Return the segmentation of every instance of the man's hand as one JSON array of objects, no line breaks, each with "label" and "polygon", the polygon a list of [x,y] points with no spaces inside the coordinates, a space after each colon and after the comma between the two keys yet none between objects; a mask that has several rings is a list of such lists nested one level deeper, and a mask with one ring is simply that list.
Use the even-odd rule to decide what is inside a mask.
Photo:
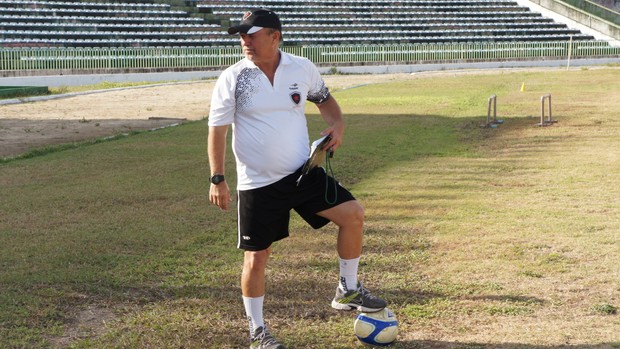
[{"label": "man's hand", "polygon": [[227,182],[223,181],[218,184],[211,184],[210,188],[209,197],[210,202],[216,205],[222,210],[228,210],[228,205],[232,200]]},{"label": "man's hand", "polygon": [[331,126],[319,133],[323,136],[330,135],[331,139],[330,142],[323,147],[323,151],[334,151],[339,148],[342,143],[343,135],[343,127],[337,127]]}]

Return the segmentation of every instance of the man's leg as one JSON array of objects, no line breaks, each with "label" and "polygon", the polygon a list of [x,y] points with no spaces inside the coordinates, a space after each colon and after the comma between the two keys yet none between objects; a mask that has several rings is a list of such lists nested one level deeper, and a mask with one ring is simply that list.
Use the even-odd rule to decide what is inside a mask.
[{"label": "man's leg", "polygon": [[347,259],[351,259],[360,257],[362,250],[362,234],[364,222],[364,210],[357,200],[351,200],[329,209],[319,212],[318,215],[326,218],[336,224],[339,228],[337,243],[337,250],[340,258]]},{"label": "man's leg", "polygon": [[357,287],[357,272],[359,260],[362,250],[364,215],[364,210],[357,200],[348,201],[330,209],[317,213],[328,219],[336,224],[339,228],[337,243],[337,251],[340,258],[340,285],[342,290],[355,290]]},{"label": "man's leg", "polygon": [[378,311],[384,308],[388,303],[372,295],[360,285],[357,279],[358,265],[362,250],[363,231],[364,219],[364,210],[357,200],[352,200],[343,203],[335,207],[319,212],[318,215],[327,218],[339,227],[337,242],[337,249],[340,260],[340,281],[332,307],[343,310],[356,308],[362,311]]},{"label": "man's leg", "polygon": [[254,297],[263,296],[265,292],[265,271],[268,260],[271,253],[271,248],[259,251],[245,251],[241,284],[243,296]]},{"label": "man's leg", "polygon": [[265,269],[271,252],[271,248],[260,251],[245,251],[244,258],[243,269],[241,279],[241,285],[246,313],[250,322],[252,332],[259,327],[264,327],[263,310],[263,303],[265,292]]},{"label": "man's leg", "polygon": [[244,305],[250,326],[251,349],[284,349],[284,346],[277,342],[268,331],[265,325],[263,317],[263,304],[265,292],[265,269],[271,252],[271,248],[260,251],[246,251],[244,254],[243,270],[241,279],[241,283]]}]

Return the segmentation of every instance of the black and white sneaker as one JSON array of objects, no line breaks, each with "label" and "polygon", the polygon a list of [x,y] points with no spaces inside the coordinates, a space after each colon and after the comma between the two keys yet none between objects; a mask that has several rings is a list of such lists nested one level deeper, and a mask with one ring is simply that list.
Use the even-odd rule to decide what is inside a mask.
[{"label": "black and white sneaker", "polygon": [[358,282],[358,288],[355,290],[351,290],[343,291],[338,287],[334,298],[331,304],[333,308],[340,310],[351,310],[356,309],[362,312],[376,312],[382,310],[387,306],[387,302],[373,295]]},{"label": "black and white sneaker", "polygon": [[284,345],[280,344],[270,333],[265,327],[260,327],[255,330],[251,337],[251,344],[250,349],[285,349]]}]

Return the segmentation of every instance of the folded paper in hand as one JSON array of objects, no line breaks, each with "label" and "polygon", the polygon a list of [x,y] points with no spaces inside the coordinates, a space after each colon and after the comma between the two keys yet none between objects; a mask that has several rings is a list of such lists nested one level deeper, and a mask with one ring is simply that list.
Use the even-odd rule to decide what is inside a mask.
[{"label": "folded paper in hand", "polygon": [[[310,151],[310,155],[308,159],[304,164],[301,175],[297,181],[298,185],[301,180],[303,176],[307,174],[316,167],[320,166],[324,163],[325,159],[326,153],[323,149],[329,142],[332,136],[328,135],[316,140],[312,143]],[[330,155],[331,157],[331,150]]]}]

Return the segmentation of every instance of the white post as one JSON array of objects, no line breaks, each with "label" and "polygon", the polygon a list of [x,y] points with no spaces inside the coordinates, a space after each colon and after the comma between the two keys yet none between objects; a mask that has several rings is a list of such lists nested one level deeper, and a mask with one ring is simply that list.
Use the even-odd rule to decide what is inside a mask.
[{"label": "white post", "polygon": [[565,69],[569,70],[571,57],[572,53],[572,45],[573,37],[571,34],[570,37],[568,51],[567,68]]}]

